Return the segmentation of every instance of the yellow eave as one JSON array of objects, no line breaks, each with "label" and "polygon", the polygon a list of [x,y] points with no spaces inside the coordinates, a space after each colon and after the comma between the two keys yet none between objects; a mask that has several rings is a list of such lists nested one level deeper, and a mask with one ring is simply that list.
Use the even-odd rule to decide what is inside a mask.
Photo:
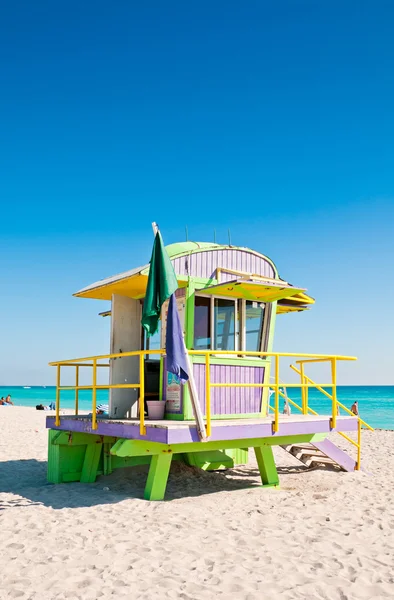
[{"label": "yellow eave", "polygon": [[260,302],[271,302],[280,300],[303,293],[305,290],[301,288],[295,288],[280,280],[243,280],[238,279],[221,283],[201,289],[200,293],[217,296],[226,297],[242,298],[248,300]]},{"label": "yellow eave", "polygon": [[[74,294],[75,297],[103,300],[111,300],[113,294],[117,294],[129,297],[130,298],[137,299],[144,298],[148,279],[148,273],[140,272],[127,277],[126,277],[113,281],[103,281],[101,286],[99,282],[95,287],[88,287]],[[185,287],[187,283],[187,277],[183,276],[177,276],[179,288]]]}]

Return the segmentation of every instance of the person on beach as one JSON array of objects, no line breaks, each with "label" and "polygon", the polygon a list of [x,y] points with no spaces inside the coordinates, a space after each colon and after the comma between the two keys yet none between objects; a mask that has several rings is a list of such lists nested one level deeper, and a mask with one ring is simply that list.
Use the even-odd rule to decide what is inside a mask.
[{"label": "person on beach", "polygon": [[353,414],[357,416],[359,415],[358,405],[358,401],[355,401],[351,407],[351,409],[350,409]]},{"label": "person on beach", "polygon": [[47,411],[50,410],[54,410],[56,409],[56,405],[55,402],[51,402],[48,406],[43,406],[42,404],[36,405],[36,410],[43,410]]},{"label": "person on beach", "polygon": [[5,406],[9,405],[13,405],[13,402],[11,401],[11,397],[9,394],[6,398],[2,397],[1,397],[0,401],[0,405],[5,405]]}]

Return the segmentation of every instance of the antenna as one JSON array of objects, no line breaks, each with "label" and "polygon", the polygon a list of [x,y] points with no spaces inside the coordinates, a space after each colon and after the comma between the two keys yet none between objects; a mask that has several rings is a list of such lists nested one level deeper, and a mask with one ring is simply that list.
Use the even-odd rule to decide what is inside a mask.
[{"label": "antenna", "polygon": [[229,246],[233,245],[231,243],[231,234],[230,229],[228,229],[228,232]]},{"label": "antenna", "polygon": [[188,229],[187,224],[185,227],[186,241],[188,241]]},{"label": "antenna", "polygon": [[214,229],[214,242],[216,245],[216,229]]}]

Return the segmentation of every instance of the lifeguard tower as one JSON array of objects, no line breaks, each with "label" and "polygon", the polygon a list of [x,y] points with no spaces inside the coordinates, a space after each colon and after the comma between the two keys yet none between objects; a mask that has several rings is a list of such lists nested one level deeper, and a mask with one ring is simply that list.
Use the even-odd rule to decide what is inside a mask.
[{"label": "lifeguard tower", "polygon": [[[177,277],[176,302],[192,369],[190,385],[184,385],[166,369],[166,327],[167,303],[163,306],[160,330],[154,337],[147,337],[141,326],[141,318],[149,271],[149,264],[94,283],[75,293],[76,297],[111,301],[111,310],[101,314],[111,319],[110,351],[107,355],[65,360],[52,363],[57,369],[57,398],[56,417],[49,417],[48,480],[54,483],[73,481],[93,482],[98,474],[110,474],[115,468],[150,463],[145,492],[145,499],[162,500],[172,460],[181,460],[196,467],[213,470],[248,462],[248,449],[254,448],[263,486],[277,486],[279,482],[272,451],[272,445],[280,445],[306,464],[330,462],[345,470],[360,469],[361,427],[367,425],[338,401],[336,391],[338,362],[355,358],[330,355],[298,355],[272,352],[276,315],[308,310],[314,302],[303,287],[296,287],[280,278],[274,263],[267,257],[251,249],[210,243],[182,242],[166,247]],[[308,389],[313,386],[331,399],[332,409],[328,415],[318,415],[309,404]],[[332,431],[357,431],[356,439],[341,433],[357,449],[355,458],[342,451],[326,437]],[[310,378],[309,368],[316,361],[330,364],[331,381],[319,384]],[[75,415],[60,416],[61,393],[62,389],[75,390]],[[293,369],[300,378],[298,383],[285,383],[280,363],[281,357],[294,359]],[[150,421],[145,414],[149,400],[165,402],[164,419]],[[92,389],[92,410],[90,415],[80,414],[78,402],[80,389]],[[99,389],[109,389],[109,415],[97,416],[97,393]],[[75,370],[75,386],[61,386],[61,371],[66,368]],[[80,385],[81,369],[92,369],[91,385]],[[301,387],[302,402],[298,404],[291,399],[291,387]],[[98,370],[106,369],[109,381],[104,384],[98,382]],[[293,406],[292,414],[281,414],[282,403]],[[339,407],[349,415],[339,415]]]}]

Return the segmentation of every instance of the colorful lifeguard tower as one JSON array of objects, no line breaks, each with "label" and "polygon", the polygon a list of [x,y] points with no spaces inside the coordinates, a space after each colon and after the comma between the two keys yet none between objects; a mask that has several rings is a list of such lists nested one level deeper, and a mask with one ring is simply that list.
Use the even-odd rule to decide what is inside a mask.
[{"label": "colorful lifeguard tower", "polygon": [[[356,358],[330,355],[300,355],[272,352],[276,315],[307,310],[314,302],[304,288],[294,286],[281,279],[273,262],[267,257],[250,249],[209,243],[184,242],[170,245],[167,250],[178,280],[176,302],[192,367],[191,385],[183,385],[172,373],[167,373],[165,344],[167,304],[163,306],[160,332],[148,338],[141,327],[141,317],[149,270],[147,265],[105,279],[88,286],[76,293],[76,297],[111,301],[111,310],[100,314],[111,319],[110,353],[105,355],[51,362],[57,369],[57,391],[56,416],[47,418],[49,433],[48,458],[48,481],[55,483],[75,481],[93,482],[98,474],[109,475],[115,468],[150,463],[145,492],[145,499],[163,500],[172,460],[180,460],[195,467],[213,470],[247,463],[249,449],[254,448],[263,486],[278,486],[279,482],[271,446],[279,445],[308,465],[313,461],[321,463],[330,462],[347,471],[360,468],[361,428],[370,427],[338,401],[336,391],[338,362]],[[331,399],[330,415],[318,415],[309,404],[308,389],[316,388]],[[332,431],[357,432],[356,439],[341,433],[357,449],[355,458],[339,449],[327,436]],[[316,362],[330,364],[331,381],[318,384],[306,372]],[[60,415],[61,392],[66,389],[75,391],[75,415]],[[164,419],[150,421],[145,414],[149,400],[166,402]],[[92,389],[92,410],[90,415],[80,414],[78,403],[80,389]],[[295,360],[292,368],[300,378],[298,383],[285,383],[280,363],[282,358]],[[97,393],[99,389],[109,389],[109,410],[106,416],[97,415]],[[61,386],[61,371],[66,368],[75,370],[75,386]],[[80,385],[81,369],[92,369],[91,384]],[[300,386],[302,399],[299,405],[291,399],[291,390]],[[108,382],[99,383],[98,372],[104,369],[108,374]],[[292,414],[281,414],[282,403],[293,408]],[[339,416],[339,408],[349,414]]]}]

